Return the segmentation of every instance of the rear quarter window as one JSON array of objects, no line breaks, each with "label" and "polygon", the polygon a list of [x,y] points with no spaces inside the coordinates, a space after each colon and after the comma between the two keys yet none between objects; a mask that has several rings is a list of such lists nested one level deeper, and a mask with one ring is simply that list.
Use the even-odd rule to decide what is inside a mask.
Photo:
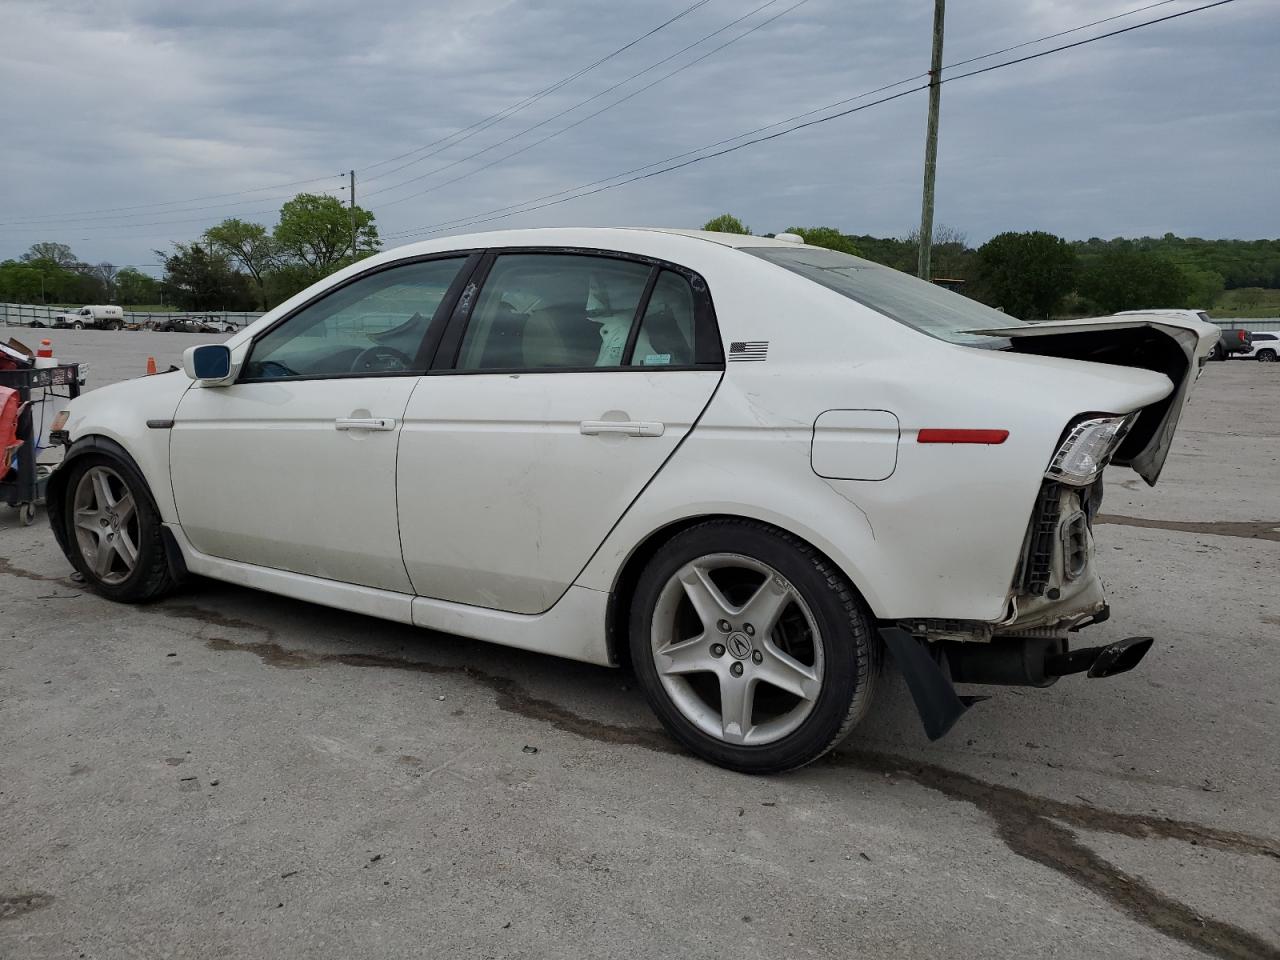
[{"label": "rear quarter window", "polygon": [[970,331],[1024,325],[1023,321],[964,296],[889,267],[846,254],[821,248],[802,246],[765,246],[739,249],[744,253],[784,268],[865,306],[891,319],[931,336],[956,344],[992,348],[1007,347],[1008,339],[975,334]]}]

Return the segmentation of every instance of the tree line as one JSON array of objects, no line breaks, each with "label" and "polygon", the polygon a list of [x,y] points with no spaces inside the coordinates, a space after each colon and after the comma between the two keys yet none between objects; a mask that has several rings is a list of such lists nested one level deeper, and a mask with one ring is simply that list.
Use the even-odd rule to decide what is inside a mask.
[{"label": "tree line", "polygon": [[110,263],[89,264],[80,261],[67,244],[52,242],[36,243],[17,259],[0,262],[0,301],[23,303],[117,303],[128,306],[170,305],[192,311],[216,310],[247,311],[268,309],[346,265],[377,252],[381,245],[373,214],[357,206],[354,211],[332,196],[298,194],[283,204],[275,228],[231,217],[191,241],[174,243],[172,250],[154,250],[164,272],[159,280],[133,267],[118,268]]},{"label": "tree line", "polygon": [[[267,310],[342,267],[377,252],[381,244],[373,213],[356,206],[354,211],[334,197],[300,193],[283,204],[275,227],[231,218],[205,230],[197,239],[155,252],[165,271],[159,280],[134,268],[81,262],[66,243],[39,242],[15,260],[0,262],[0,300],[21,303],[117,303],[128,306],[167,304],[187,310]],[[955,281],[962,292],[1016,316],[1035,319],[1058,315],[1085,315],[1157,307],[1212,308],[1224,292],[1280,287],[1280,240],[1207,240],[1173,236],[1069,241],[1044,231],[1004,232],[973,248],[962,231],[940,225],[932,241],[933,277]],[[789,227],[809,243],[853,254],[914,274],[918,239],[914,231],[896,239],[846,233],[831,226]],[[738,217],[726,213],[707,222],[702,229],[741,233],[752,232]]]}]

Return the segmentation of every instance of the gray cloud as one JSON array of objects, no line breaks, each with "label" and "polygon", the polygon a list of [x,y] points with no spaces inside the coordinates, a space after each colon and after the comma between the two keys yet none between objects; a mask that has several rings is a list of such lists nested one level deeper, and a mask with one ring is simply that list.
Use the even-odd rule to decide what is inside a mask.
[{"label": "gray cloud", "polygon": [[[2,221],[224,193],[312,177],[329,178],[306,189],[337,191],[341,172],[403,153],[497,112],[632,39],[691,2],[436,0],[429,4],[308,2],[177,4],[146,0],[7,4],[0,151],[6,173]],[[1272,65],[1280,28],[1271,0],[1241,0],[1222,8],[944,87],[937,217],[979,241],[1001,229],[1043,228],[1074,237],[1176,232],[1205,236],[1275,236],[1280,204],[1272,170],[1280,122]],[[925,70],[932,3],[814,1],[598,117],[488,170],[418,197],[405,199],[564,126],[796,2],[785,0],[605,98],[476,159],[405,187],[373,193],[482,149],[611,85],[759,5],[764,0],[715,0],[530,108],[455,146],[381,179],[394,163],[362,173],[357,197],[367,196],[385,235],[467,216],[628,170]],[[916,94],[831,123],[619,189],[498,222],[490,226],[581,223],[694,225],[730,209],[760,231],[822,223],[858,233],[903,234],[918,216],[925,98]],[[16,255],[35,240],[62,239],[86,259],[150,264],[152,248],[187,239],[226,215],[270,221],[285,189],[238,197],[0,228],[0,257]],[[948,63],[1141,5],[1141,0],[970,0],[949,5]],[[1182,0],[1132,18],[1141,19],[1196,5]]]}]

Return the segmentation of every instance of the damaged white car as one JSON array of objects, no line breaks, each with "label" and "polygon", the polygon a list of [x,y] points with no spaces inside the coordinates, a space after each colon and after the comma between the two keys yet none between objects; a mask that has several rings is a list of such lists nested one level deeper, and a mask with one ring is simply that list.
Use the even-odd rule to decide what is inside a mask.
[{"label": "damaged white car", "polygon": [[1103,677],[1134,667],[1152,643],[1148,637],[1077,649],[1075,630],[1108,616],[1090,533],[1106,464],[1128,465],[1154,484],[1200,364],[1219,336],[1212,324],[1153,315],[1030,325],[882,265],[780,238],[637,229],[539,229],[431,240],[365,259],[303,292],[220,344],[190,347],[182,371],[116,384],[75,399],[56,435],[68,448],[48,487],[52,529],[70,560],[100,594],[123,601],[154,599],[192,573],[388,619],[599,664],[630,664],[665,728],[694,753],[737,771],[778,772],[812,761],[846,737],[869,706],[886,651],[902,668],[931,737],[943,734],[965,708],[950,680],[1044,686],[1071,672]]}]

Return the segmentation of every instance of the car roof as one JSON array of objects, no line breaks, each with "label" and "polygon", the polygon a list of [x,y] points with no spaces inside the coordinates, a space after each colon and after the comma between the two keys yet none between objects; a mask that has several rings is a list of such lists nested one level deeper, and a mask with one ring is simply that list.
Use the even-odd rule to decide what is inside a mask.
[{"label": "car roof", "polygon": [[666,237],[678,245],[693,240],[725,248],[770,247],[800,247],[795,241],[750,235],[658,227],[542,227],[489,231],[436,237],[381,251],[379,258],[398,259],[407,255],[453,249],[550,246],[624,250],[635,244],[648,247],[653,243],[644,243],[644,237]]}]

